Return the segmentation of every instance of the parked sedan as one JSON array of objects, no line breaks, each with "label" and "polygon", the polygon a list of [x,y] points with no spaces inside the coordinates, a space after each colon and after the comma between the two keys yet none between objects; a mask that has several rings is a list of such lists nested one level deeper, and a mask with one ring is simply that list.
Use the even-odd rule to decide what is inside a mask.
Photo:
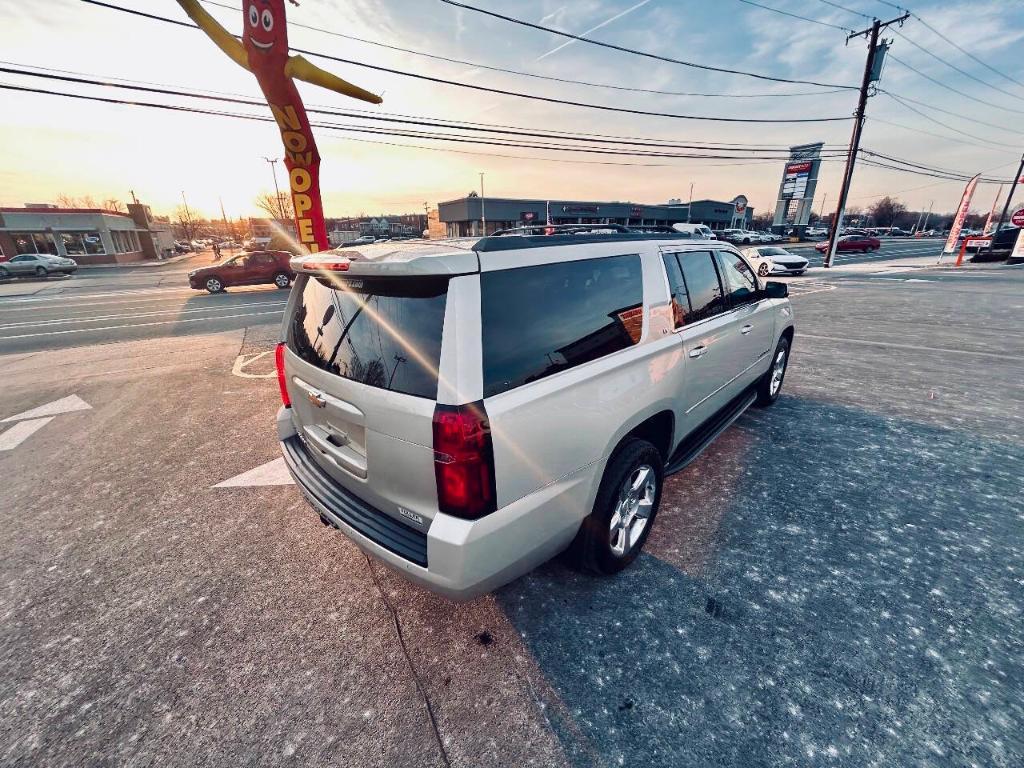
[{"label": "parked sedan", "polygon": [[211,293],[221,293],[226,287],[244,285],[272,284],[281,289],[288,288],[295,276],[289,264],[292,254],[286,251],[258,251],[237,255],[223,262],[189,272],[188,276],[190,287],[197,290],[204,289]]},{"label": "parked sedan", "polygon": [[[881,246],[881,241],[877,238],[865,235],[852,234],[841,236],[837,242],[837,252],[856,252],[865,253],[878,250]],[[817,244],[814,249],[823,254],[827,252],[829,244],[825,241]]]},{"label": "parked sedan", "polygon": [[742,253],[748,260],[761,277],[765,277],[769,275],[800,275],[805,272],[809,264],[808,260],[781,247],[775,246],[762,246],[743,249]]},{"label": "parked sedan", "polygon": [[0,278],[30,275],[45,277],[52,274],[59,274],[70,275],[78,269],[78,264],[73,259],[47,254],[20,254],[0,264]]}]

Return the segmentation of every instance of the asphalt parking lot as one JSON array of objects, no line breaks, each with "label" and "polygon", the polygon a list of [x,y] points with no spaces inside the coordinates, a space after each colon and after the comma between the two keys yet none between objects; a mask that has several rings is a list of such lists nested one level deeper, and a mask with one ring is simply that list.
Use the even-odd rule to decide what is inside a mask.
[{"label": "asphalt parking lot", "polygon": [[886,269],[792,279],[798,333],[783,396],[772,409],[748,412],[695,463],[670,480],[646,553],[619,578],[600,580],[578,575],[556,561],[484,598],[459,606],[421,591],[361,555],[341,534],[325,529],[292,486],[279,483],[272,418],[279,399],[271,372],[278,308],[249,306],[282,298],[264,289],[230,291],[227,296],[182,293],[168,275],[139,277],[128,289],[98,274],[81,293],[34,292],[0,301],[0,422],[0,509],[0,763],[7,765],[141,764],[415,766],[668,766],[841,765],[1016,766],[1024,763],[1024,508],[1021,504],[1024,270],[988,264],[961,269]]}]

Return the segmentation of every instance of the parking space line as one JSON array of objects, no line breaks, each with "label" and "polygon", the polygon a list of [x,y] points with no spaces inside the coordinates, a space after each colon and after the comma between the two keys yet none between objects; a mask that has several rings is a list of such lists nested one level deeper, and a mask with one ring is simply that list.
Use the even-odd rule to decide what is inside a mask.
[{"label": "parking space line", "polygon": [[945,354],[982,357],[1004,361],[1024,361],[1024,355],[1018,355],[993,352],[959,349],[939,348],[871,340],[800,333],[797,337],[802,338],[822,340],[857,345],[881,347]]}]

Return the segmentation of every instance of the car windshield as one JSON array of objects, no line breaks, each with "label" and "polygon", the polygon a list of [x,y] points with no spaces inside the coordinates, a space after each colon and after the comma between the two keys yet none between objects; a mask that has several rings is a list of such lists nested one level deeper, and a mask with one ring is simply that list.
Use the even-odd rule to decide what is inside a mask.
[{"label": "car windshield", "polygon": [[761,248],[759,252],[763,255],[772,256],[777,256],[792,255],[784,249],[776,247]]}]

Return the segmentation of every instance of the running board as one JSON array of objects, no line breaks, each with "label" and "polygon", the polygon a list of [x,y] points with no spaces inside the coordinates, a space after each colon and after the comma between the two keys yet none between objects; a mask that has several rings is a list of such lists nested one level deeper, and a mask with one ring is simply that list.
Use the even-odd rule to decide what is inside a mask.
[{"label": "running board", "polygon": [[715,439],[738,419],[755,401],[757,397],[756,391],[748,389],[735,398],[718,413],[682,442],[667,463],[664,472],[665,476],[679,472],[696,459]]}]

